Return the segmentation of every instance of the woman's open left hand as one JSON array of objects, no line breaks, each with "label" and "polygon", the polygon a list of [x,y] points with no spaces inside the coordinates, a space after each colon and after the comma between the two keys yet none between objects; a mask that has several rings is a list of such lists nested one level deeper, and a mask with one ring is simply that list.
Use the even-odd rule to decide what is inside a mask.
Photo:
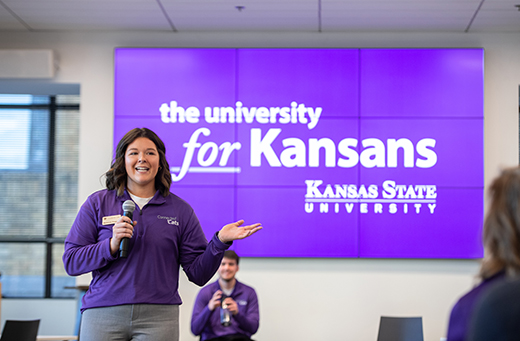
[{"label": "woman's open left hand", "polygon": [[220,240],[224,243],[228,243],[234,240],[243,239],[252,235],[263,228],[260,223],[249,225],[242,226],[245,220],[239,220],[237,222],[225,225],[219,232],[218,236]]}]

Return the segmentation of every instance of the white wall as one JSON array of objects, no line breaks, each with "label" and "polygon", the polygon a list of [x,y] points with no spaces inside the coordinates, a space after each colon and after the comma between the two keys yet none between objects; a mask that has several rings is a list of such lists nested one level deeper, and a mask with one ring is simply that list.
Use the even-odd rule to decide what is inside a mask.
[{"label": "white wall", "polygon": [[2,304],[1,325],[3,329],[6,319],[15,320],[27,320],[40,319],[40,323],[38,331],[40,335],[72,335],[75,329],[77,304],[76,300],[68,299],[8,299],[2,298]]},{"label": "white wall", "polygon": [[[502,167],[518,164],[518,110],[520,75],[520,36],[516,34],[369,34],[313,33],[302,34],[218,33],[193,33],[189,34],[169,33],[9,33],[0,35],[0,49],[41,48],[52,49],[58,54],[60,67],[53,82],[81,84],[81,109],[79,201],[83,202],[88,194],[102,187],[100,177],[110,165],[113,122],[113,48],[118,47],[393,47],[483,47],[485,51],[485,180],[487,185]],[[260,300],[261,324],[256,340],[376,340],[380,315],[406,315],[423,316],[425,341],[436,341],[445,336],[449,312],[455,300],[472,286],[478,267],[478,260],[392,260],[370,259],[270,259],[242,259],[238,278],[257,289]],[[193,299],[199,289],[181,276],[180,292],[185,303],[181,308],[181,340],[198,340],[188,331]],[[43,318],[50,312],[64,316],[75,313],[74,308],[44,300],[45,304],[40,313]],[[2,321],[11,316],[14,308],[5,298],[2,304]],[[69,333],[71,325],[56,326],[47,333]]]}]

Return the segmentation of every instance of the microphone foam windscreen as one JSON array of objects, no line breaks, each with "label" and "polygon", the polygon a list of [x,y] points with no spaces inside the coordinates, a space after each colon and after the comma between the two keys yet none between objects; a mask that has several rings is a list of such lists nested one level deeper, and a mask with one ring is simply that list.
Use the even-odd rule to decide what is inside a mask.
[{"label": "microphone foam windscreen", "polygon": [[135,209],[135,203],[131,200],[127,200],[122,204],[123,211],[128,212],[133,212]]}]

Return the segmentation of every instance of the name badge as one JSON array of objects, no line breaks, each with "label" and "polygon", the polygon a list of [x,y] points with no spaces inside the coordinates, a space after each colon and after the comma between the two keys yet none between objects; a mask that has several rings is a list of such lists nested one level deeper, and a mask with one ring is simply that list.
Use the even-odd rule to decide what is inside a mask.
[{"label": "name badge", "polygon": [[116,223],[117,221],[122,216],[120,215],[113,215],[111,216],[106,216],[102,218],[102,225],[112,225]]}]

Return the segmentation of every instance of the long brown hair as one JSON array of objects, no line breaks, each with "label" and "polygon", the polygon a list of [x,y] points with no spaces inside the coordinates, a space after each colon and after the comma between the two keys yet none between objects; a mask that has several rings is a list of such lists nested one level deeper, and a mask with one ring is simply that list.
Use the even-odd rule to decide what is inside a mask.
[{"label": "long brown hair", "polygon": [[509,275],[516,275],[520,274],[520,168],[516,167],[503,170],[500,176],[495,179],[489,189],[489,193],[491,200],[489,210],[484,223],[483,240],[487,254],[481,265],[480,276],[484,279],[488,278],[501,271],[505,271]]},{"label": "long brown hair", "polygon": [[162,141],[154,132],[147,128],[135,128],[124,135],[117,145],[115,157],[109,170],[105,173],[106,179],[106,187],[110,190],[117,190],[117,195],[119,196],[123,195],[126,186],[127,176],[125,165],[125,154],[128,147],[135,139],[142,137],[147,138],[155,144],[159,154],[159,167],[158,172],[155,178],[155,188],[160,191],[165,198],[169,193],[172,180],[169,165],[165,156],[166,151],[164,143]]}]

